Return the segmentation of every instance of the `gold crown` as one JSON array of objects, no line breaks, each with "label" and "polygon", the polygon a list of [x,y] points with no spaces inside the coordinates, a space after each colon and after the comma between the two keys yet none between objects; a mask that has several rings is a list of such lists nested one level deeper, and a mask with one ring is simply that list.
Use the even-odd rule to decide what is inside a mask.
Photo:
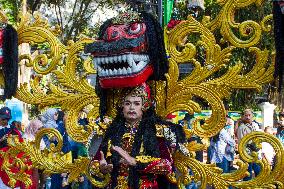
[{"label": "gold crown", "polygon": [[112,19],[112,23],[115,24],[123,24],[127,23],[140,22],[141,20],[140,15],[139,13],[132,10],[126,10],[128,11],[120,12],[118,15],[118,16]]},{"label": "gold crown", "polygon": [[[147,88],[146,83],[144,86],[143,84],[134,88],[129,89],[124,89],[122,92],[123,95],[121,101],[119,102],[122,107],[125,97],[129,95],[133,97],[134,96],[141,97],[142,99],[143,106],[143,110],[147,110],[151,105],[152,104],[151,102],[150,91],[147,92],[147,90],[151,90],[149,89],[145,89]],[[149,94],[147,93],[149,92]]]}]

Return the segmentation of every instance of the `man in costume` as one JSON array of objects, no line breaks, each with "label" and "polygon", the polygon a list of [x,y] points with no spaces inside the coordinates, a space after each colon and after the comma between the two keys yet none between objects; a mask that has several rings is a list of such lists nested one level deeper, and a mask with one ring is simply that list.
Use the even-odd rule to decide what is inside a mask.
[{"label": "man in costume", "polygon": [[163,120],[156,115],[153,101],[151,95],[150,88],[145,82],[149,80],[165,80],[165,74],[168,70],[168,64],[166,52],[164,46],[164,40],[162,28],[153,16],[145,12],[139,14],[132,11],[128,11],[114,18],[107,21],[101,26],[98,40],[91,44],[86,45],[85,52],[93,54],[98,73],[98,77],[97,94],[101,97],[100,109],[101,121],[115,104],[113,96],[120,94],[120,99],[117,104],[117,115],[107,129],[104,136],[101,146],[94,159],[100,160],[100,170],[104,173],[111,173],[111,179],[110,188],[161,188],[165,189],[172,186],[167,180],[165,176],[172,172],[172,161],[170,150],[174,145],[176,149],[182,149],[186,151],[181,144],[185,142],[185,135],[181,126]]},{"label": "man in costume", "polygon": [[167,181],[165,176],[169,174],[173,171],[172,167],[173,161],[170,151],[174,145],[178,149],[182,147],[181,143],[185,142],[185,136],[181,126],[162,120],[155,114],[153,105],[151,103],[150,90],[144,82],[141,86],[124,90],[125,94],[120,103],[120,107],[118,109],[118,114],[108,128],[105,135],[101,146],[101,150],[97,157],[100,161],[100,169],[102,173],[111,173],[112,180],[111,183],[111,188],[115,188],[117,186],[124,188],[154,188],[171,188],[174,186]]}]

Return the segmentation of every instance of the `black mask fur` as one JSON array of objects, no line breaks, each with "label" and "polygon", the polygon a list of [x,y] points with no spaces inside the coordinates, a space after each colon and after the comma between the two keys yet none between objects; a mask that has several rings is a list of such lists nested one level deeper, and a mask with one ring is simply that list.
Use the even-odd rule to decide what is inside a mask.
[{"label": "black mask fur", "polygon": [[3,55],[4,59],[3,66],[3,71],[5,84],[4,95],[2,98],[3,101],[12,97],[15,93],[17,88],[18,78],[18,37],[17,32],[11,25],[7,24],[8,25],[4,28],[3,39]]}]

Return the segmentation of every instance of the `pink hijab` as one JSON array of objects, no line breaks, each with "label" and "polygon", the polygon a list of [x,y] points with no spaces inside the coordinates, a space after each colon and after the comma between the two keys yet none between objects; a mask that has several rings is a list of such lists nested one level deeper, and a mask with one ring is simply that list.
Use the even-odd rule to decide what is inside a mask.
[{"label": "pink hijab", "polygon": [[43,123],[39,120],[37,119],[33,119],[35,120],[31,120],[28,126],[25,130],[25,134],[27,135],[31,135],[35,136],[36,132],[42,127],[43,127]]}]

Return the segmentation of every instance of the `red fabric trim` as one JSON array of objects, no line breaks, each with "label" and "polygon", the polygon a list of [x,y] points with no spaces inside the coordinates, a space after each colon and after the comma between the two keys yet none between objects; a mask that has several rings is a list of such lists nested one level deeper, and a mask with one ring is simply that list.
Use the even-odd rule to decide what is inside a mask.
[{"label": "red fabric trim", "polygon": [[124,77],[112,78],[100,78],[100,84],[102,88],[118,88],[129,87],[133,87],[137,86],[146,81],[149,77],[149,76],[153,74],[153,67],[151,66],[147,66],[143,71],[138,73],[138,74],[133,75]]},{"label": "red fabric trim", "polygon": [[0,56],[0,64],[2,64],[4,60],[4,57],[2,56]]},{"label": "red fabric trim", "polygon": [[160,189],[158,188],[158,184],[155,178],[154,181],[150,181],[147,177],[141,177],[141,184],[139,188],[142,189],[151,189],[149,188],[154,189]]},{"label": "red fabric trim", "polygon": [[172,19],[168,22],[167,27],[168,29],[172,29],[177,25],[182,22],[180,21],[182,20],[178,20]]},{"label": "red fabric trim", "polygon": [[4,30],[2,29],[0,29],[0,45],[1,49],[3,45],[3,38]]},{"label": "red fabric trim", "polygon": [[150,173],[166,175],[172,172],[172,167],[170,162],[166,159],[159,159],[161,160],[157,160],[150,163],[142,172],[145,173]]},{"label": "red fabric trim", "polygon": [[[9,182],[10,180],[7,174],[3,169],[2,171],[3,159],[0,155],[0,176],[4,184],[10,187]],[[17,133],[19,137],[19,141],[22,142],[23,142],[23,138],[21,136],[20,132],[18,130],[14,129],[14,133],[15,131]],[[11,170],[12,173],[16,173],[19,172],[19,167],[12,167]],[[26,160],[25,164],[28,166],[32,165],[32,163],[28,156],[27,158],[26,156]],[[16,157],[18,158],[22,158],[25,154],[24,152],[19,152]],[[15,187],[18,187],[23,186],[23,183],[19,181],[16,181]],[[0,149],[1,151],[6,152],[11,148],[9,147],[5,147],[1,149]],[[31,170],[26,170],[25,173],[29,175],[32,175],[32,170],[30,169]],[[14,159],[14,157],[10,157],[9,159],[9,163],[12,163]],[[33,183],[32,186],[28,187],[30,189],[33,187]],[[27,187],[23,187],[21,188],[25,188]]]}]

